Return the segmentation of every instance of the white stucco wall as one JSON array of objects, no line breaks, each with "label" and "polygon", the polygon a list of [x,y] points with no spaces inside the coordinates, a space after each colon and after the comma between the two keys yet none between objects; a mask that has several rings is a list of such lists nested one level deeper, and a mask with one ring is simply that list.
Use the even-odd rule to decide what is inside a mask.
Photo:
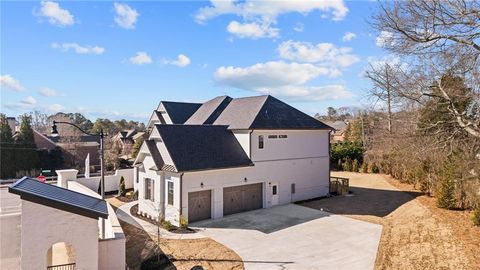
[{"label": "white stucco wall", "polygon": [[[278,184],[278,204],[285,204],[296,201],[304,200],[327,195],[329,191],[329,184],[328,157],[321,157],[322,158],[285,160],[262,162],[258,162],[252,167],[185,173],[182,178],[183,185],[182,206],[182,214],[187,217],[188,209],[188,192],[204,190],[212,190],[212,218],[218,218],[223,217],[223,188],[225,187],[259,183],[263,183],[264,191],[263,195],[264,199],[263,207],[267,208],[272,206],[271,199],[271,184]],[[291,194],[291,184],[295,184],[295,193]],[[202,181],[204,185],[202,189],[201,185]]]},{"label": "white stucco wall", "polygon": [[[147,155],[143,161],[143,165],[138,168],[138,178],[139,180],[137,184],[139,207],[139,211],[145,214],[150,217],[155,218],[159,215],[162,217],[164,216],[164,210],[160,207],[163,203],[163,196],[160,196],[163,192],[162,186],[164,181],[163,177],[159,171],[148,170],[155,165],[151,156]],[[145,178],[149,178],[154,180],[154,196],[153,200],[144,199],[145,197]]]},{"label": "white stucco wall", "polygon": [[[125,180],[125,185],[126,189],[130,189],[134,188],[134,168],[124,169],[116,170],[114,175],[105,176],[105,192],[110,192],[117,191],[119,187],[120,179],[123,176]],[[90,178],[84,178],[68,179],[70,180],[74,180],[78,182],[87,187],[93,191],[97,192],[100,182],[100,177],[92,177]],[[56,172],[60,176],[61,173]]]},{"label": "white stucco wall", "polygon": [[[124,233],[114,210],[108,202],[107,207],[109,216],[105,221],[105,239],[99,239],[98,253],[99,255],[99,269],[106,269],[110,270],[119,269],[124,269],[126,260],[126,254],[125,245],[126,241]],[[92,197],[101,198],[101,196],[95,192],[75,181],[68,181],[68,189],[82,193]],[[101,228],[101,219],[98,219],[98,227]]]},{"label": "white stucco wall", "polygon": [[[253,162],[261,161],[300,158],[312,158],[328,156],[329,146],[329,135],[328,131],[320,130],[254,130],[251,135],[251,158]],[[264,135],[264,149],[258,149],[258,135]],[[284,139],[269,139],[267,135],[287,135],[288,138]]]},{"label": "white stucco wall", "polygon": [[22,202],[21,255],[21,266],[23,270],[38,269],[46,269],[47,265],[47,252],[52,245],[59,242],[65,242],[73,246],[75,253],[76,269],[83,270],[94,270],[99,269],[98,263],[99,259],[98,248],[98,231],[97,220],[57,209],[23,200]]}]

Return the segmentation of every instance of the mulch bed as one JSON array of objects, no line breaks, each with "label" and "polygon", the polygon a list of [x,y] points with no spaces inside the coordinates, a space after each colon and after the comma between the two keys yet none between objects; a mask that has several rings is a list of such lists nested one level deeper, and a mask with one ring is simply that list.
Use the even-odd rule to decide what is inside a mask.
[{"label": "mulch bed", "polygon": [[[130,214],[140,219],[150,223],[154,225],[158,225],[157,222],[147,217],[137,214],[138,212],[138,204],[135,205],[130,208]],[[172,225],[170,226],[173,227],[169,230],[168,231],[173,233],[182,234],[186,234],[195,233],[196,231],[190,228],[182,228]]]}]

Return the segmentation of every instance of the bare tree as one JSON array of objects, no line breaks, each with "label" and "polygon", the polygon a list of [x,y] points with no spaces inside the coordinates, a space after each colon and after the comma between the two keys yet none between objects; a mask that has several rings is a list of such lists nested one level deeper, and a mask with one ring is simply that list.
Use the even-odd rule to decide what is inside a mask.
[{"label": "bare tree", "polygon": [[[451,96],[442,85],[441,79],[445,74],[462,77],[471,90],[469,94],[476,100],[480,99],[479,90],[480,79],[479,75],[480,39],[480,1],[449,0],[414,0],[412,1],[395,1],[381,4],[381,11],[374,18],[372,26],[380,32],[381,45],[391,52],[404,56],[406,60],[411,60],[411,66],[419,66],[418,72],[423,74],[424,82],[428,80],[429,86],[438,87],[441,100],[449,104],[449,113],[454,116],[459,127],[475,137],[480,138],[480,130],[478,122],[472,119],[471,107],[461,109],[455,106],[455,97]],[[420,95],[405,96],[417,101],[421,99]],[[420,93],[428,95],[430,91],[424,86]],[[409,80],[418,83],[418,81]]]}]

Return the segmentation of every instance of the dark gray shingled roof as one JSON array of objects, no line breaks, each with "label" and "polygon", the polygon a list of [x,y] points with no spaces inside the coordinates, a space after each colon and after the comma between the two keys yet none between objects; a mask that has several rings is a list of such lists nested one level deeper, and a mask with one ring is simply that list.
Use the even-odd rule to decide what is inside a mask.
[{"label": "dark gray shingled roof", "polygon": [[232,100],[232,98],[228,96],[219,96],[202,104],[200,108],[185,122],[185,124],[192,125],[213,124],[218,117]]},{"label": "dark gray shingled roof", "polygon": [[156,168],[152,168],[155,170],[161,170],[164,166],[165,164],[163,159],[156,145],[156,142],[153,140],[146,140],[145,142],[150,153],[155,164]]},{"label": "dark gray shingled roof", "polygon": [[200,103],[191,103],[179,102],[163,101],[160,103],[162,103],[166,111],[170,117],[174,125],[175,124],[183,124],[203,105]]},{"label": "dark gray shingled roof", "polygon": [[21,199],[69,212],[96,219],[100,218],[108,218],[108,212],[106,203],[104,200],[93,197],[77,192],[46,183],[43,183],[35,179],[24,177],[9,187],[9,192],[15,194],[20,195]]},{"label": "dark gray shingled roof", "polygon": [[242,147],[233,134],[226,126],[212,125],[167,125],[157,124],[156,127],[169,153],[178,172],[202,170],[249,166],[253,165],[252,161],[247,156]]},{"label": "dark gray shingled roof", "polygon": [[332,129],[329,126],[308,115],[285,103],[269,95],[263,96],[241,98],[233,99],[214,123],[214,125],[228,125],[230,129]]}]

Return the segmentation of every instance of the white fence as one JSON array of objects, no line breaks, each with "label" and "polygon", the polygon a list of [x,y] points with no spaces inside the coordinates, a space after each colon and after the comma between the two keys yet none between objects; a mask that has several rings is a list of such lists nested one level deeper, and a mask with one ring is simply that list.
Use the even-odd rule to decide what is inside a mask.
[{"label": "white fence", "polygon": [[[134,169],[132,168],[130,169],[126,169],[116,170],[114,175],[105,176],[105,192],[111,192],[118,191],[120,180],[123,175],[125,181],[125,185],[126,189],[133,189],[134,173]],[[58,181],[75,181],[87,187],[94,192],[98,192],[100,183],[100,178],[99,176],[87,178],[77,178],[78,170],[57,170],[56,172],[58,176]]]}]

